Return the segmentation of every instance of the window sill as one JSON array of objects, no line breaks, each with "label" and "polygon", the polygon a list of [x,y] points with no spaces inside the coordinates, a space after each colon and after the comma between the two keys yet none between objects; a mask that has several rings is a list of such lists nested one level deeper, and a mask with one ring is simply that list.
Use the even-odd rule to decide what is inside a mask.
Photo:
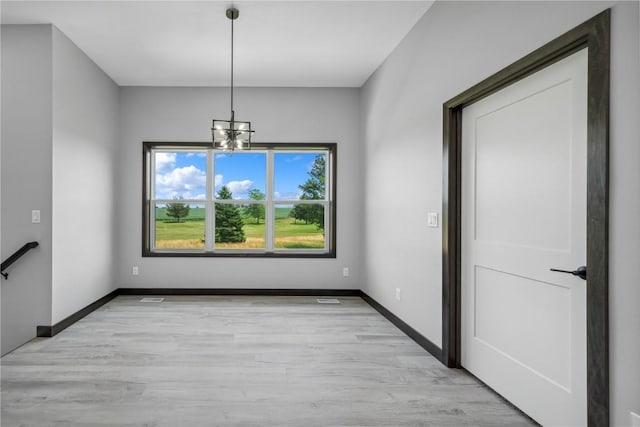
[{"label": "window sill", "polygon": [[173,257],[182,258],[186,257],[201,258],[228,258],[232,257],[241,258],[336,258],[336,252],[304,252],[300,251],[292,252],[286,251],[264,252],[260,251],[252,252],[224,251],[213,252],[195,251],[153,251],[143,250],[142,257],[161,257],[159,258]]}]

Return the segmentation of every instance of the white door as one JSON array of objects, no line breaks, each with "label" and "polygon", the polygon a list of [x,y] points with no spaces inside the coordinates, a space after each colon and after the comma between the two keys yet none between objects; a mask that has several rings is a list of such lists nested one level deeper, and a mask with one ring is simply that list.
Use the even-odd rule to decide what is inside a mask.
[{"label": "white door", "polygon": [[586,425],[586,282],[579,277],[550,271],[550,267],[571,270],[586,263],[586,186],[587,54],[586,48],[464,109],[462,129],[462,251],[461,282],[462,325],[461,360],[464,367],[537,421],[546,426]]}]

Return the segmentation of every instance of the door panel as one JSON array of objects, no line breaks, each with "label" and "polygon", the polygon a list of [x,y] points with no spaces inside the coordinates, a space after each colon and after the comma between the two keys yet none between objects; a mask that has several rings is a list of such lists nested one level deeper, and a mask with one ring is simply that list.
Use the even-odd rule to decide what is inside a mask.
[{"label": "door panel", "polygon": [[462,123],[462,263],[461,271],[462,337],[462,365],[543,425],[586,425],[586,282],[574,276],[550,272],[552,267],[571,270],[586,263],[586,178],[587,54],[586,48],[464,109]]},{"label": "door panel", "polygon": [[[474,304],[476,308],[474,323],[474,338],[535,374],[545,377],[566,389],[570,389],[571,345],[570,329],[571,297],[571,289],[512,274],[476,266],[475,275]],[[510,303],[497,305],[493,302],[504,300]],[[557,313],[556,317],[547,315],[547,311]],[[511,319],[507,323],[503,319]]]},{"label": "door panel", "polygon": [[[503,101],[493,100],[498,108],[475,118],[476,217],[475,222],[476,240],[520,246],[537,247],[567,251],[570,243],[571,205],[570,201],[571,179],[570,157],[571,153],[571,106],[564,102],[571,97],[571,81],[566,81],[547,89],[524,97],[509,105],[503,106]],[[522,222],[510,220],[514,217],[532,219],[526,227],[522,227]]]}]

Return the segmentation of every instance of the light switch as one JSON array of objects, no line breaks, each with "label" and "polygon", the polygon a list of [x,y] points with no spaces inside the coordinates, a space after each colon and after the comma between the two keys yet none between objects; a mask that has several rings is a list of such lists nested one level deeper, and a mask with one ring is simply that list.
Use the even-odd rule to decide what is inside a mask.
[{"label": "light switch", "polygon": [[32,210],[32,223],[40,223],[40,210]]},{"label": "light switch", "polygon": [[439,225],[438,217],[438,213],[436,212],[429,212],[428,215],[428,226],[431,227],[438,227]]}]

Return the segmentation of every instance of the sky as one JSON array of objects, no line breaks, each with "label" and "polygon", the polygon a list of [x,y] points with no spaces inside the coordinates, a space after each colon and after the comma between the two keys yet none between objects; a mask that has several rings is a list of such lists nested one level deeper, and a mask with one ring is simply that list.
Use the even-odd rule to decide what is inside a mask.
[{"label": "sky", "polygon": [[[195,151],[191,152],[155,152],[156,172],[156,199],[171,199],[178,198],[200,200],[206,199],[206,151]],[[253,151],[233,154],[216,153],[214,163],[216,192],[224,184],[231,190],[234,199],[247,199],[249,189],[257,189],[266,194],[266,153]],[[298,187],[309,178],[309,172],[317,153],[274,153],[274,169],[275,173],[274,192],[275,199],[285,199],[294,200],[299,199],[300,191]]]}]

